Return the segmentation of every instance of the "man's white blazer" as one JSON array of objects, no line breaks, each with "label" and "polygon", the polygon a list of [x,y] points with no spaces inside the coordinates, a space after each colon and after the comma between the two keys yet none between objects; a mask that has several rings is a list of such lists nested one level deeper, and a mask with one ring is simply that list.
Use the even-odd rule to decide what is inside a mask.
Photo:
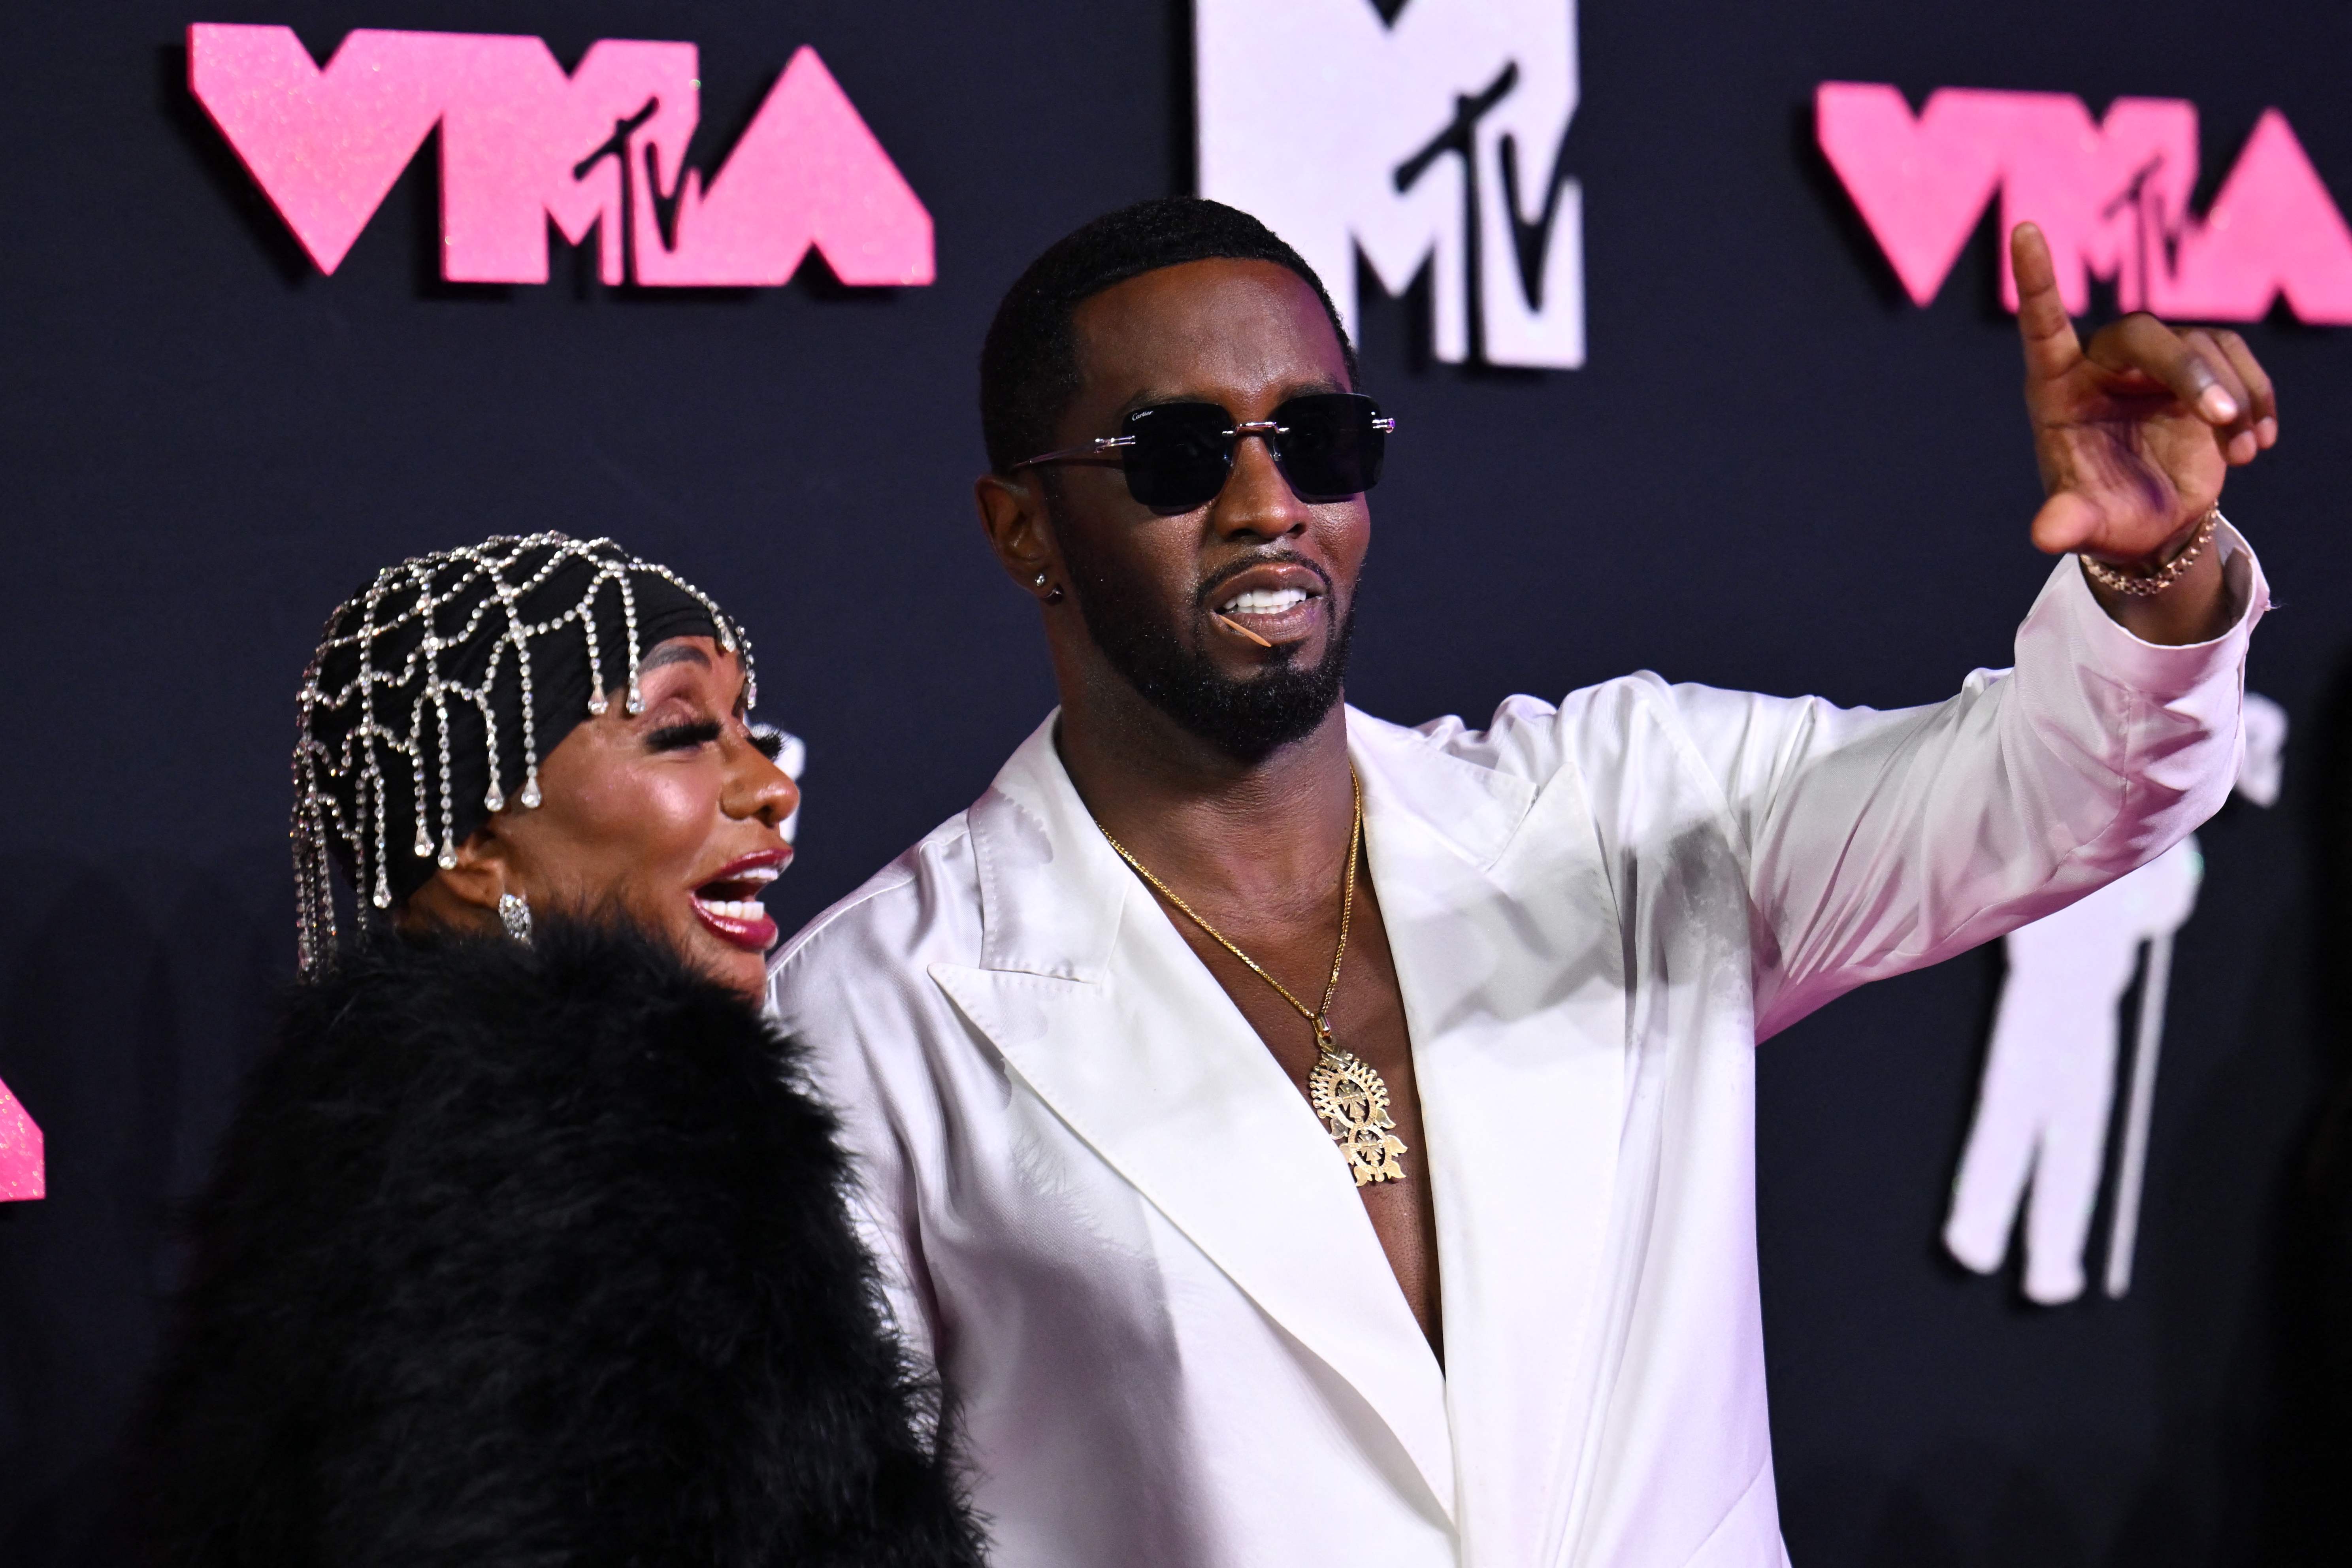
[{"label": "man's white blazer", "polygon": [[1349,710],[1349,746],[1363,782],[1369,854],[1410,1026],[1435,1205],[1444,1310],[1444,1365],[1417,1330],[1339,1156],[1302,1098],[1159,906],[1106,844],[1056,757],[1050,717],[1012,757],[987,793],[800,935],[773,964],[772,1001],[841,1117],[862,1180],[860,1213],[908,1346],[943,1382],[1003,1568],[1780,1564],[1752,1224],[1753,1046],[1847,988],[1949,956],[2057,907],[2158,854],[2220,806],[2234,776],[2243,650],[2267,595],[2242,540],[2223,535],[2242,617],[2213,644],[2157,648],[2115,626],[2064,561],[2018,634],[2014,671],[1975,673],[1947,703],[1884,713],[1623,678],[1549,703],[1515,697],[1479,731],[1449,718],[1410,731]]}]

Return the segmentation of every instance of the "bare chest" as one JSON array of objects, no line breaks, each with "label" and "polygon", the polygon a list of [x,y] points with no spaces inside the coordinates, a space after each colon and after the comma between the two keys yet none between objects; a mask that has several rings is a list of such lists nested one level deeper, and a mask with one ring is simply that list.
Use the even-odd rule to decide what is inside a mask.
[{"label": "bare chest", "polygon": [[[1403,1003],[1376,896],[1366,878],[1359,895],[1349,944],[1331,1012],[1333,1043],[1364,1061],[1385,1086],[1391,1136],[1402,1143],[1402,1178],[1360,1185],[1357,1189],[1399,1285],[1429,1342],[1442,1357],[1442,1330],[1435,1232],[1422,1116]],[[1313,1104],[1312,1079],[1320,1056],[1315,1026],[1292,1003],[1189,921],[1171,910],[1173,921],[1301,1094]],[[1245,918],[1217,921],[1219,929],[1310,1008],[1320,1003],[1330,972],[1335,930],[1255,921]],[[1347,1159],[1335,1142],[1333,1160]]]}]

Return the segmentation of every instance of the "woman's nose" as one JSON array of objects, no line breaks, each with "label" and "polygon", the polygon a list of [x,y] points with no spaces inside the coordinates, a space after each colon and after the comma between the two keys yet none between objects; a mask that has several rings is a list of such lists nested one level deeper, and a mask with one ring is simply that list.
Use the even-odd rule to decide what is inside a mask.
[{"label": "woman's nose", "polygon": [[746,745],[740,749],[742,761],[733,772],[725,807],[730,817],[757,818],[771,826],[779,827],[797,811],[801,800],[798,785],[782,768],[756,747]]}]

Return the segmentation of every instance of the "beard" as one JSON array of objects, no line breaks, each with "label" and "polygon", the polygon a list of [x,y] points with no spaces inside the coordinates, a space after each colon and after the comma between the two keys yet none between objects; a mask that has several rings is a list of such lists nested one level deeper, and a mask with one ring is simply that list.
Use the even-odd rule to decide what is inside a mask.
[{"label": "beard", "polygon": [[[1355,610],[1354,595],[1329,634],[1323,658],[1309,667],[1297,664],[1295,646],[1272,649],[1266,668],[1238,679],[1223,672],[1204,651],[1186,647],[1138,584],[1122,578],[1092,552],[1082,528],[1064,527],[1056,534],[1088,632],[1115,670],[1145,699],[1181,727],[1244,764],[1255,764],[1318,728],[1340,700]],[[1315,564],[1286,550],[1256,553],[1229,569],[1221,578],[1268,562],[1293,562],[1323,577],[1326,605],[1335,602],[1329,580]]]}]

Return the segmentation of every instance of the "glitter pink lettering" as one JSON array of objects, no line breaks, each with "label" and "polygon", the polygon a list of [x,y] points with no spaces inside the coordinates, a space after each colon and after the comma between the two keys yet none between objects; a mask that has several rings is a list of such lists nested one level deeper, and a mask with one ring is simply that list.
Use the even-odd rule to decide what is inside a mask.
[{"label": "glitter pink lettering", "polygon": [[320,67],[286,26],[197,24],[189,32],[191,89],[315,264],[331,275],[429,134],[438,128],[443,276],[458,282],[540,283],[549,279],[548,222],[575,245],[595,233],[601,278],[648,286],[773,286],[786,282],[814,247],[843,283],[866,286],[922,285],[935,277],[930,216],[813,48],[796,52],[721,169],[709,178],[685,161],[700,114],[698,51],[690,43],[600,40],[567,76],[541,39],[509,36],[358,30]]}]

